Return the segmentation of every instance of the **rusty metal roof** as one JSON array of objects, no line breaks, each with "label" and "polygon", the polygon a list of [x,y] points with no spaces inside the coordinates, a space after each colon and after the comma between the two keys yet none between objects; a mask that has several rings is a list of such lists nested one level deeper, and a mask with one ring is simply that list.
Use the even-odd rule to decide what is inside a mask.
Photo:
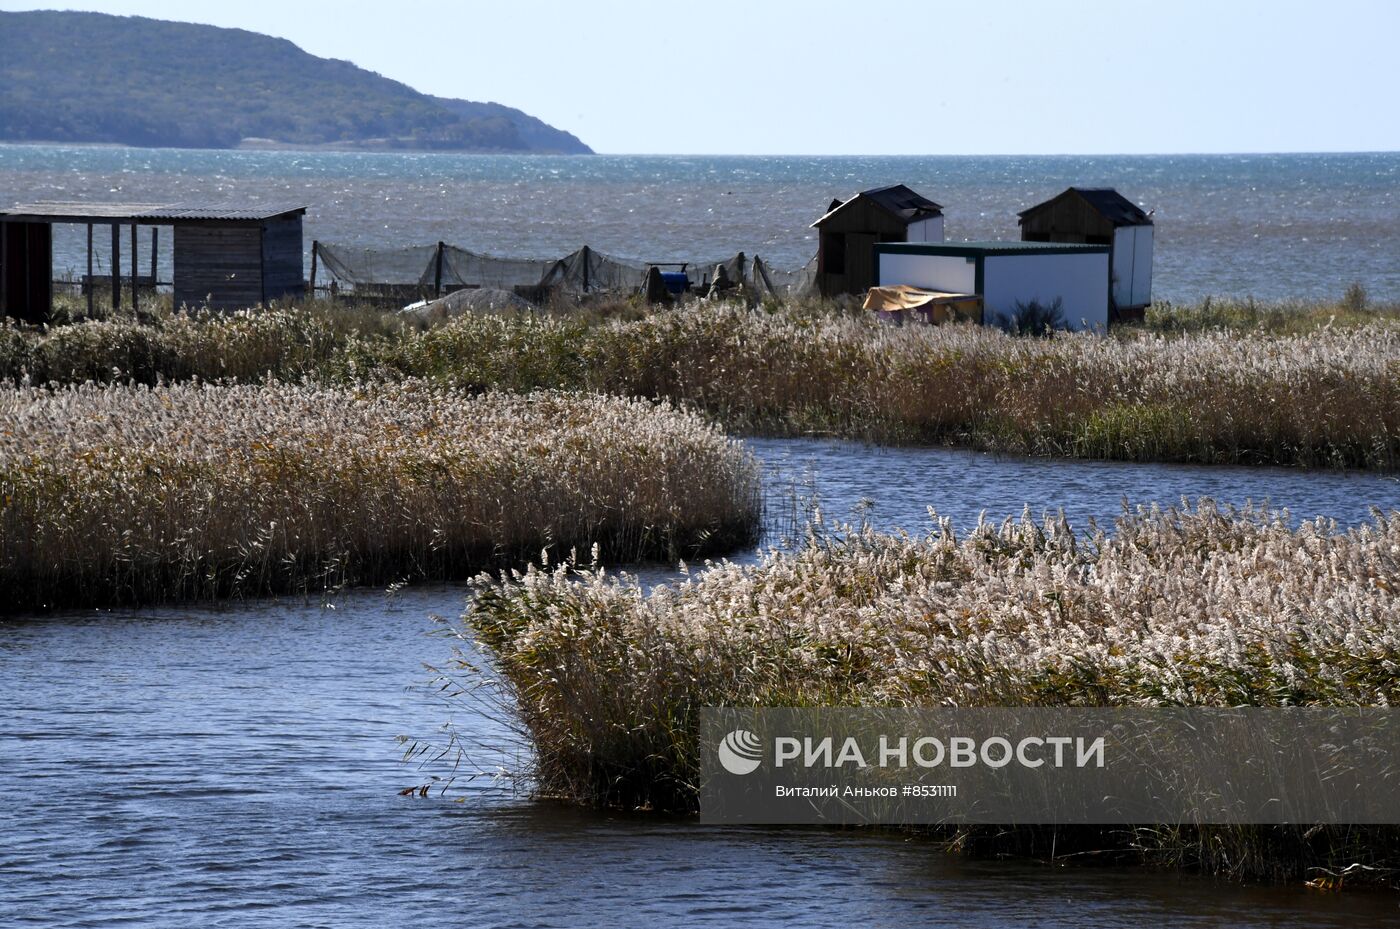
[{"label": "rusty metal roof", "polygon": [[257,222],[306,212],[306,206],[282,204],[256,205],[252,204],[204,203],[179,202],[175,203],[38,201],[33,203],[19,204],[0,212],[0,221],[56,222],[61,223],[135,223],[151,225],[166,225],[187,222]]}]

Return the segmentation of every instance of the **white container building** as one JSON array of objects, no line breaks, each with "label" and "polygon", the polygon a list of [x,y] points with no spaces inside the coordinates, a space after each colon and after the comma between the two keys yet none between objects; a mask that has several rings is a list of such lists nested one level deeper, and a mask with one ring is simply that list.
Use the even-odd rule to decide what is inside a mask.
[{"label": "white container building", "polygon": [[1022,239],[1029,242],[1064,244],[1079,243],[1108,245],[1111,257],[1111,322],[1141,320],[1152,299],[1152,271],[1154,228],[1150,214],[1111,188],[1071,187],[1053,198],[1022,211],[1019,215]]},{"label": "white container building", "polygon": [[984,324],[992,324],[1014,317],[1033,302],[1048,310],[1058,300],[1064,324],[1070,329],[1106,331],[1110,320],[1110,249],[1108,245],[1056,244],[1014,241],[946,243],[880,243],[873,248],[877,286],[907,285],[944,293],[976,295],[982,299]]}]

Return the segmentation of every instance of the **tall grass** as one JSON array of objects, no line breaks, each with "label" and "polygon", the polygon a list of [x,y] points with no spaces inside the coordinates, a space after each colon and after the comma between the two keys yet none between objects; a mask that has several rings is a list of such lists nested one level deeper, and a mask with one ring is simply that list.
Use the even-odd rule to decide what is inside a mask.
[{"label": "tall grass", "polygon": [[[701,706],[1166,706],[1393,705],[1400,692],[1400,512],[1378,513],[1371,524],[1341,533],[1323,520],[1292,527],[1283,516],[1201,504],[1195,509],[1155,509],[1124,515],[1111,535],[1098,527],[1078,535],[1061,519],[985,522],[960,538],[946,520],[924,538],[856,530],[816,536],[796,554],[773,553],[757,566],[717,565],[684,583],[644,592],[635,581],[571,565],[482,578],[465,618],[466,634],[488,649],[535,746],[539,791],[593,805],[693,811],[698,780],[697,711]],[[1089,848],[1254,877],[1299,877],[1312,869],[1362,863],[1393,876],[1400,865],[1400,829],[1189,829],[1161,828],[1062,831],[1060,852]],[[1037,840],[1036,830],[973,830],[957,836],[963,846],[1023,850]]]},{"label": "tall grass", "polygon": [[[1370,308],[1350,313],[1347,324],[1263,325],[1250,329],[1207,325],[1183,310],[1107,339],[1080,333],[1028,340],[983,327],[889,327],[834,305],[770,304],[755,308],[737,304],[690,305],[633,319],[618,315],[571,317],[551,313],[462,317],[427,328],[359,310],[341,318],[323,309],[166,316],[153,323],[98,321],[38,332],[11,327],[0,330],[0,375],[17,382],[62,383],[202,378],[253,382],[268,376],[333,383],[424,378],[470,391],[564,389],[671,400],[704,411],[732,432],[787,435],[837,435],[885,442],[947,443],[1017,454],[1218,463],[1385,468],[1400,467],[1400,322]],[[1216,311],[1205,305],[1190,311],[1207,318]]]},{"label": "tall grass", "polygon": [[135,383],[153,385],[161,381],[224,380],[252,383],[271,377],[291,380],[318,375],[355,340],[396,338],[411,328],[410,322],[360,309],[331,313],[318,309],[270,309],[226,313],[204,310],[187,313],[164,312],[136,317],[128,312],[39,330],[7,323],[0,329],[0,374],[5,380],[38,384]]},{"label": "tall grass", "polygon": [[293,385],[29,388],[0,389],[0,606],[7,610],[222,596],[416,578],[465,577],[483,566],[598,544],[611,561],[690,556],[750,541],[758,523],[758,471],[748,453],[692,414],[642,401],[548,393],[470,397],[452,389],[412,381],[350,390]]},{"label": "tall grass", "polygon": [[1291,335],[1208,332],[1172,337],[1148,334],[1122,340],[1068,333],[1045,339],[1019,339],[988,327],[888,327],[863,317],[787,309],[768,312],[730,305],[656,315],[631,323],[584,327],[557,321],[522,322],[468,318],[406,337],[355,363],[357,369],[428,377],[464,386],[524,389],[537,384],[673,399],[705,411],[734,432],[787,435],[830,434],[888,442],[950,443],[1010,453],[1119,459],[1359,467],[1400,466],[1400,325],[1389,322]]},{"label": "tall grass", "polygon": [[1123,330],[1143,329],[1164,334],[1175,334],[1217,330],[1246,334],[1262,332],[1301,334],[1324,328],[1352,328],[1380,321],[1400,321],[1400,303],[1374,301],[1360,284],[1352,283],[1339,301],[1304,301],[1266,302],[1250,298],[1208,297],[1194,304],[1158,303],[1147,309],[1143,323]]}]

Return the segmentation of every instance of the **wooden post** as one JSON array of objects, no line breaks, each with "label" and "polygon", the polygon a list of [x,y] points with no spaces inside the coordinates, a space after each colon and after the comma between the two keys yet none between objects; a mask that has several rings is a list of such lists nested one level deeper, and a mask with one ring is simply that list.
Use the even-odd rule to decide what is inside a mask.
[{"label": "wooden post", "polygon": [[590,248],[586,245],[581,248],[581,255],[583,263],[583,276],[582,281],[584,293],[588,293],[590,285],[589,273]]},{"label": "wooden post", "polygon": [[0,318],[10,315],[12,309],[9,305],[8,290],[8,275],[9,271],[7,258],[8,252],[8,240],[10,223],[6,222],[0,222]]},{"label": "wooden post", "polygon": [[87,245],[86,256],[87,278],[87,312],[89,317],[93,316],[94,311],[95,289],[93,277],[93,259],[94,227],[92,223],[87,223]]},{"label": "wooden post", "polygon": [[318,252],[318,241],[313,239],[311,258],[309,289],[308,298],[314,300],[316,293],[316,287]]},{"label": "wooden post", "polygon": [[440,298],[442,293],[443,260],[445,245],[441,240],[437,244],[437,249],[435,263],[435,285],[434,289],[435,299]]},{"label": "wooden post", "polygon": [[133,312],[138,311],[138,259],[137,224],[133,222],[130,226],[131,244],[131,299]]},{"label": "wooden post", "polygon": [[110,269],[111,289],[111,299],[113,311],[118,311],[120,307],[121,278],[120,269],[120,225],[114,222],[111,226],[111,265]]},{"label": "wooden post", "polygon": [[154,294],[158,282],[158,276],[157,272],[158,262],[158,227],[152,227],[151,248],[151,258],[150,265],[152,281],[152,289]]}]

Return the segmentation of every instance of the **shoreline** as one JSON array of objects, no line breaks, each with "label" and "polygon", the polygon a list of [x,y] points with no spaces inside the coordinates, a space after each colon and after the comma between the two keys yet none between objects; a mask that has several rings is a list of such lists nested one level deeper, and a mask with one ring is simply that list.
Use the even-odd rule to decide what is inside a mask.
[{"label": "shoreline", "polygon": [[45,147],[147,151],[238,152],[243,151],[303,152],[311,154],[329,152],[370,152],[377,153],[471,155],[537,155],[555,157],[596,155],[596,152],[568,152],[550,149],[499,149],[467,148],[461,149],[413,147],[392,139],[367,139],[358,141],[317,143],[287,142],[271,139],[247,138],[232,146],[190,147],[186,146],[148,145],[119,142],[47,140],[0,140],[0,147]]}]

